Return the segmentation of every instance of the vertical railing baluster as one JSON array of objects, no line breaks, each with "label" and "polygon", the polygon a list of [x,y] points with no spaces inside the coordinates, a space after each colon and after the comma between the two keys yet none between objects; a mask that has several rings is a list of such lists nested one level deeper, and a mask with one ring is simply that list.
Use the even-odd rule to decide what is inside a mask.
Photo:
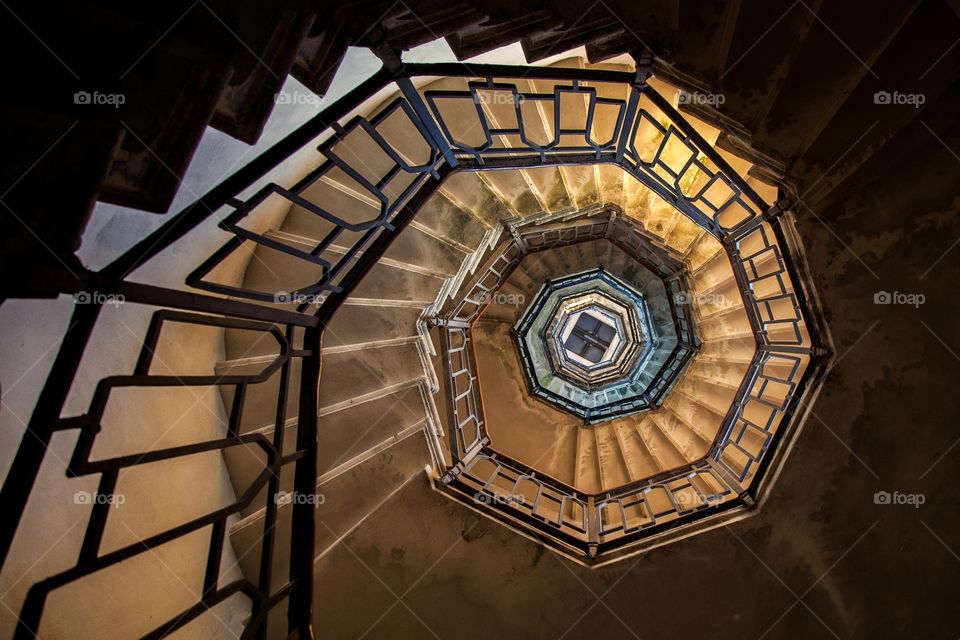
[{"label": "vertical railing baluster", "polygon": [[412,81],[406,77],[401,77],[396,79],[398,87],[417,115],[424,129],[427,136],[441,153],[450,167],[456,167],[458,163],[453,151],[434,120]]},{"label": "vertical railing baluster", "polygon": [[[295,462],[294,476],[294,492],[317,492],[318,432],[317,428],[319,403],[318,397],[321,363],[322,329],[312,327],[305,329],[302,346],[311,353],[302,359],[296,445],[298,451],[303,451],[303,456]],[[295,500],[293,505],[290,547],[290,580],[296,582],[296,588],[289,598],[288,615],[288,630],[292,633],[297,632],[297,640],[313,640],[312,612],[313,606],[313,573],[316,518],[316,506],[312,500]]]}]

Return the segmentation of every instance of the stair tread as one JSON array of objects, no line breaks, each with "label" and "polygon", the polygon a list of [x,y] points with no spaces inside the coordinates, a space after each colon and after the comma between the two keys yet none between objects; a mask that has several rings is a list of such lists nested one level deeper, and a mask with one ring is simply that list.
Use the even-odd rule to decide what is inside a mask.
[{"label": "stair tread", "polygon": [[611,423],[594,426],[596,434],[598,454],[601,473],[602,489],[609,490],[627,484],[630,480],[630,476],[618,438],[614,428]]},{"label": "stair tread", "polygon": [[[792,56],[789,67],[789,82],[779,82],[774,97],[754,136],[756,143],[788,159],[797,157],[815,138],[865,75],[874,73],[870,68],[918,5],[918,0],[898,4],[887,11],[872,11],[873,5],[865,3],[860,8],[854,3],[834,4],[826,3],[821,10],[819,18]],[[830,73],[824,73],[818,61],[831,59]]]},{"label": "stair tread", "polygon": [[565,483],[573,484],[570,461],[574,456],[575,441],[569,436],[579,428],[579,420],[570,414],[558,410],[531,397],[527,391],[525,381],[507,324],[481,321],[474,325],[474,343],[477,360],[477,373],[483,381],[484,397],[495,397],[498,401],[485,404],[485,418],[488,434],[494,447],[509,457],[524,461],[540,471]]},{"label": "stair tread", "polygon": [[423,422],[427,415],[419,386],[412,386],[374,400],[351,406],[336,412],[322,415],[318,420],[318,475],[322,475],[338,465],[362,453],[406,429]]},{"label": "stair tread", "polygon": [[[317,491],[324,497],[318,509],[315,550],[318,556],[335,543],[339,537],[347,533],[407,482],[423,472],[424,467],[430,462],[428,450],[421,436],[414,433],[393,446],[335,478],[319,486]],[[230,537],[244,577],[256,584],[259,574],[259,561],[263,532],[263,516],[255,516],[231,530]],[[273,589],[283,584],[289,564],[289,545],[277,545],[274,551],[274,567],[283,569],[272,571]],[[275,535],[277,540],[289,540],[291,535],[291,508],[285,504],[278,511]]]},{"label": "stair tread", "polygon": [[325,355],[319,390],[319,405],[321,409],[379,389],[383,387],[423,377],[424,373],[417,345],[412,343],[393,346]]}]

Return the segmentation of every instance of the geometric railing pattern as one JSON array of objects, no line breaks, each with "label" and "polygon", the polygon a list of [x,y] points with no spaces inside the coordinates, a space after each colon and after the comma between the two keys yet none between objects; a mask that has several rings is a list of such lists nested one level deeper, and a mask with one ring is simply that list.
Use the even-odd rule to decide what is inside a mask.
[{"label": "geometric railing pattern", "polygon": [[[780,210],[765,203],[647,81],[648,69],[635,74],[616,71],[443,63],[384,68],[181,211],[102,270],[38,268],[8,287],[9,297],[46,297],[95,291],[103,296],[78,302],[0,495],[0,559],[6,559],[53,435],[60,430],[81,433],[70,473],[100,476],[98,495],[109,498],[118,469],[149,462],[149,455],[173,458],[249,445],[267,453],[263,476],[235,503],[159,533],[142,544],[105,552],[99,548],[106,512],[92,507],[75,566],[30,588],[14,638],[25,640],[36,635],[50,592],[207,526],[211,532],[206,584],[193,604],[146,635],[154,639],[172,633],[231,595],[242,591],[254,603],[245,636],[265,638],[267,625],[282,615],[285,631],[311,638],[315,507],[309,502],[280,503],[281,471],[294,492],[314,493],[317,477],[317,395],[322,334],[331,317],[445,177],[455,170],[571,164],[618,165],[722,241],[734,265],[759,350],[720,436],[706,458],[669,474],[601,496],[583,496],[570,488],[543,484],[521,490],[534,502],[496,502],[499,519],[536,529],[544,543],[576,558],[597,558],[730,510],[742,509],[755,502],[802,400],[823,365],[826,353],[790,248]],[[62,414],[85,350],[112,295],[155,315],[151,327],[174,321],[233,326],[242,322],[281,341],[281,354],[274,367],[255,377],[212,375],[196,380],[152,376],[148,356],[128,375],[103,379],[102,394],[120,384],[134,387],[208,385],[235,387],[229,422],[245,410],[244,387],[276,380],[276,407],[299,406],[294,445],[284,446],[283,411],[277,412],[273,439],[244,437],[230,431],[223,438],[163,451],[91,463],[88,454],[100,425],[97,405],[80,415]],[[518,492],[519,484],[540,480],[528,470],[486,451],[479,406],[471,404],[471,345],[455,322],[441,330],[453,365],[449,374],[460,411],[449,439],[456,449],[445,490],[467,497],[479,491]],[[228,519],[257,501],[266,511],[259,583],[219,584],[215,578]],[[219,266],[254,247],[286,254],[302,266],[302,280],[267,290],[246,289],[221,277]],[[216,223],[228,239],[178,283],[144,281],[139,270],[172,247],[192,246],[200,230]],[[326,225],[326,235],[309,251],[265,235],[255,225],[261,210],[297,204]],[[445,115],[454,103],[473,104],[480,138],[467,138]],[[368,209],[344,207],[330,186],[332,181],[366,197]],[[532,107],[553,115],[554,136],[536,133],[530,117]],[[560,102],[573,98],[585,106],[577,122],[560,121]],[[447,78],[461,88],[432,91],[417,87],[435,78]],[[372,98],[393,91],[399,96],[370,116]],[[292,519],[291,533],[283,538],[273,526],[281,513]],[[289,558],[282,576],[269,575],[277,557]],[[550,91],[525,91],[531,81],[550,85]],[[149,353],[152,334],[143,336],[144,353]],[[627,97],[609,98],[611,88]]]}]

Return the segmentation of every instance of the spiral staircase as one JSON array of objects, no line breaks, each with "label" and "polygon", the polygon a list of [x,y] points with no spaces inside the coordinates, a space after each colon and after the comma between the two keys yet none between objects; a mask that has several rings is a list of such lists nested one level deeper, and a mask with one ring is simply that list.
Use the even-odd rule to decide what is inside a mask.
[{"label": "spiral staircase", "polygon": [[[317,559],[423,472],[452,498],[483,511],[530,536],[523,520],[538,517],[544,543],[577,560],[595,562],[602,531],[617,525],[622,536],[663,521],[690,512],[741,500],[728,478],[745,478],[772,435],[748,434],[737,457],[728,455],[724,473],[695,471],[721,436],[758,348],[731,257],[716,236],[617,165],[562,165],[455,172],[446,177],[359,281],[324,327],[317,417],[316,490],[320,504],[314,544]],[[663,287],[647,301],[657,327],[671,326],[671,307],[685,307],[696,332],[695,356],[678,368],[657,409],[591,423],[530,396],[510,330],[546,281],[598,268],[638,286],[648,286],[651,273],[640,269],[622,239],[633,238],[682,266],[690,286],[683,299]],[[414,176],[391,171],[390,162],[424,163],[423,139],[396,115],[400,92],[380,101],[364,119],[378,127],[353,130],[378,133],[396,148],[396,158],[385,158],[374,135],[343,134],[332,150],[348,163],[308,178],[280,222],[257,233],[252,255],[236,284],[215,284],[220,263],[206,265],[192,274],[192,283],[229,292],[249,291],[291,310],[319,308],[337,293],[313,288],[340,259],[362,260],[356,245],[364,230],[344,228],[379,218],[381,202],[364,186],[400,176],[383,189],[388,198],[398,198]],[[294,359],[284,377],[278,374],[286,346],[268,333],[228,327],[224,329],[224,358],[213,370],[220,378],[262,380],[243,389],[220,385],[224,407],[242,407],[235,433],[284,443],[286,456],[296,452],[302,365]],[[263,562],[266,530],[275,541],[298,536],[293,514],[297,493],[292,469],[283,469],[275,486],[261,484],[228,531],[245,579],[275,590],[284,587],[290,556],[280,547],[268,568]],[[271,464],[267,451],[254,441],[224,450],[224,458],[236,495],[247,495]],[[777,189],[752,175],[750,160],[719,148],[717,153],[766,203],[777,202]],[[443,123],[453,140],[476,136],[474,99],[464,108],[447,107]],[[524,123],[527,137],[553,140],[555,121],[541,104]],[[467,78],[429,80],[416,89],[423,97],[469,91]],[[806,364],[768,361],[762,375],[795,383]],[[580,57],[555,62],[555,69],[597,69],[635,74],[630,64],[587,65]],[[686,193],[695,194],[711,186],[709,171],[681,172]],[[758,273],[777,272],[777,251],[757,252],[750,265]],[[599,84],[598,96],[628,104],[631,85]],[[616,112],[599,112],[593,124],[598,139],[620,126]],[[563,105],[558,121],[586,119],[587,97]],[[709,145],[720,137],[720,129],[688,115],[693,130]],[[648,82],[673,108],[680,104],[680,90],[651,77]],[[483,103],[492,130],[505,129],[496,95]],[[518,90],[550,95],[549,80],[518,80]],[[467,317],[474,319],[471,337],[458,343],[454,333]],[[542,528],[583,539],[582,548],[562,538],[551,543]],[[788,323],[770,325],[769,342],[797,329]],[[633,495],[664,491],[629,505],[620,489],[633,486]],[[462,410],[464,370],[469,380],[470,409]],[[553,503],[535,506],[533,496],[553,491]],[[675,505],[671,515],[661,506],[657,521],[655,497]],[[695,479],[682,488],[663,490],[685,475]],[[664,162],[686,163],[684,146]],[[650,148],[659,148],[665,137],[651,130]],[[599,555],[606,562],[631,555],[617,551]],[[521,504],[528,514],[495,513]],[[278,415],[277,395],[288,399]]]},{"label": "spiral staircase", "polygon": [[[607,565],[755,508],[771,484],[760,482],[799,420],[788,423],[825,352],[808,333],[810,316],[790,260],[789,222],[776,207],[778,190],[755,173],[750,159],[714,145],[723,132],[694,115],[679,116],[683,93],[631,61],[595,65],[573,56],[515,79],[496,80],[501,67],[478,79],[455,76],[398,80],[396,92],[375,94],[322,146],[328,162],[304,169],[293,187],[272,182],[227,202],[236,210],[219,224],[234,236],[187,277],[187,285],[238,301],[249,300],[296,315],[322,314],[322,345],[313,344],[311,326],[265,324],[254,306],[239,311],[250,320],[221,321],[171,311],[156,314],[133,384],[156,380],[154,350],[171,323],[221,326],[224,357],[195,382],[216,385],[230,424],[222,456],[237,500],[237,515],[216,537],[235,551],[244,584],[278,596],[255,601],[252,620],[278,638],[295,604],[290,594],[308,548],[319,564],[313,579],[323,583],[322,560],[339,541],[421,477],[424,484],[579,563]],[[535,397],[514,338],[521,316],[547,282],[595,271],[644,293],[651,342],[659,337],[638,383],[602,394],[602,406],[587,418]],[[451,142],[463,170],[438,173],[438,163],[451,155],[437,141]],[[306,386],[318,345],[323,372],[314,399]],[[102,398],[79,424],[94,426],[108,401]],[[614,161],[627,154],[648,173],[630,172]],[[315,449],[305,418],[315,412]],[[164,626],[173,630],[200,610]],[[563,152],[580,154],[578,163],[563,159]]]},{"label": "spiral staircase", "polygon": [[[381,46],[386,68],[281,146],[268,160],[300,167],[298,178],[284,182],[261,167],[242,171],[175,219],[182,231],[163,237],[171,225],[143,240],[91,283],[114,288],[132,303],[158,308],[135,371],[122,382],[107,378],[86,412],[64,418],[56,412],[36,418],[82,433],[69,474],[103,474],[98,492],[112,494],[118,469],[141,463],[128,457],[88,459],[112,385],[214,385],[229,423],[225,438],[202,445],[220,451],[237,502],[140,544],[151,550],[189,531],[213,529],[202,596],[195,605],[140,634],[158,638],[176,631],[239,592],[253,603],[244,623],[251,637],[306,637],[311,610],[323,629],[342,573],[338,543],[412,501],[436,514],[470,510],[576,563],[599,568],[753,513],[765,500],[803,420],[803,399],[813,397],[829,348],[789,211],[797,194],[783,177],[785,166],[749,142],[749,131],[732,119],[685,99],[705,85],[646,53],[594,63],[575,55],[539,67],[403,65]],[[693,350],[652,410],[587,422],[531,396],[512,330],[544,282],[599,268],[640,287],[645,277],[633,267],[639,245],[678,262],[689,289],[648,299],[657,326],[668,325],[667,307],[687,308]],[[172,247],[221,206],[228,214],[217,227],[224,243],[186,277],[187,288],[166,294],[125,277]],[[38,628],[46,597],[64,585],[119,563],[143,549],[100,550],[108,512],[96,505],[77,565],[35,585],[27,596],[17,633],[26,638]],[[222,355],[204,371],[164,376],[149,354],[171,321],[222,331]],[[567,34],[544,18],[541,33],[523,42],[529,63],[546,58],[557,39],[572,46],[586,43],[592,61],[621,50],[624,35],[606,23]],[[842,101],[823,106],[804,138],[823,158],[838,155],[823,134],[843,125]],[[483,29],[448,36],[464,56],[516,38],[518,26],[499,35]],[[729,91],[733,113],[784,113],[789,95],[765,94],[758,108],[744,91]],[[213,558],[226,545],[234,550],[242,575],[226,585]],[[77,346],[64,352],[78,356],[97,319],[95,310],[78,308]],[[767,147],[790,123],[744,118]],[[700,59],[735,31],[732,22],[700,52],[687,43],[682,57]],[[835,85],[856,87],[865,76],[852,62]],[[162,461],[199,450],[194,445],[158,452],[145,462]],[[38,284],[49,272],[28,275],[30,286],[71,290],[72,283]],[[711,188],[724,190],[723,207],[701,206]],[[813,198],[827,198],[833,177],[813,185]],[[753,67],[726,79],[730,87],[758,75]],[[303,55],[295,63],[301,78],[309,77]],[[867,157],[852,159],[843,172],[853,172]]]}]

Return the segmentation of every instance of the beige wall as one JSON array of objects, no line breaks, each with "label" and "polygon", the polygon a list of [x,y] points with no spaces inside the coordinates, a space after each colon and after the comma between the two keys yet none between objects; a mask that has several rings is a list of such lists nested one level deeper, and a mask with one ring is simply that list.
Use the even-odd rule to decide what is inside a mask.
[{"label": "beige wall", "polygon": [[[194,602],[201,589],[209,532],[208,528],[138,556],[53,593],[49,599],[39,634],[42,638],[69,638],[138,637]],[[30,584],[72,566],[75,561],[92,507],[77,492],[94,492],[100,476],[67,479],[64,468],[78,437],[74,430],[55,434],[0,581],[3,606],[0,610],[0,632],[9,635]],[[234,501],[234,495],[219,451],[141,466],[121,473],[117,488],[124,504],[111,508],[100,553],[123,547]],[[216,389],[195,388],[188,390],[161,389],[120,393],[111,400],[91,458],[97,459],[218,438],[225,433],[225,414]],[[0,377],[4,382],[4,402],[0,438],[3,469],[7,471],[56,348],[42,357],[48,347],[55,344],[69,317],[70,300],[65,298],[55,301],[11,301],[0,307],[0,321],[4,329],[0,345]],[[106,306],[81,364],[64,415],[85,413],[97,381],[104,376],[132,371],[151,309],[131,304]],[[179,329],[161,339],[156,356],[182,373],[208,369],[222,356],[222,336],[216,332]],[[249,601],[239,596],[196,621],[189,629],[189,637],[232,637],[239,634]],[[238,579],[240,572],[229,541],[224,553],[222,580]]]}]

